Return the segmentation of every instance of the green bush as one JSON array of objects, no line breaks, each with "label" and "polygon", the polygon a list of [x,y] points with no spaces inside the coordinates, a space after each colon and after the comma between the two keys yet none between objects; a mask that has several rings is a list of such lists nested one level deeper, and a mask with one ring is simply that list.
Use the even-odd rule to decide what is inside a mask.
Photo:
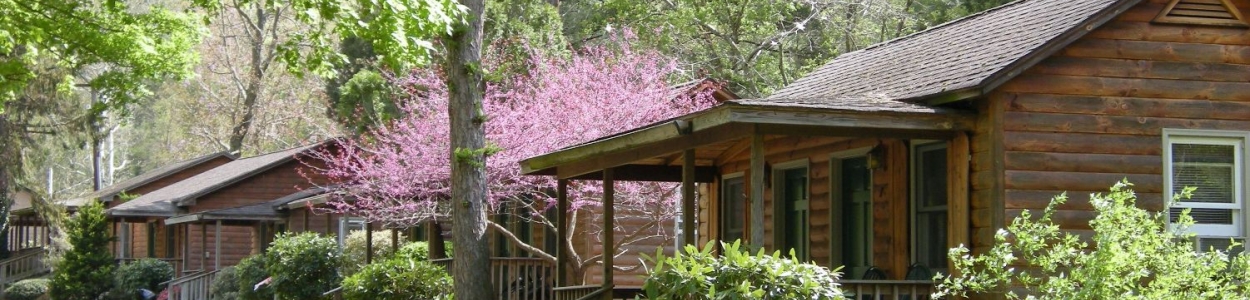
[{"label": "green bush", "polygon": [[686,246],[682,253],[672,257],[666,257],[658,250],[654,258],[647,258],[656,265],[643,285],[648,299],[678,299],[682,300],[725,299],[843,299],[843,294],[837,282],[839,274],[821,266],[803,263],[795,259],[782,257],[778,251],[770,255],[761,250],[754,256],[747,250],[741,249],[739,241],[732,244],[722,244],[724,248],[720,257],[710,252],[714,244],[710,242],[701,250],[693,246]]},{"label": "green bush", "polygon": [[117,290],[135,294],[138,289],[146,289],[155,293],[161,290],[160,284],[168,281],[172,279],[174,275],[174,268],[167,262],[156,259],[147,258],[131,262],[121,266],[116,270],[115,279],[115,286]]},{"label": "green bush", "polygon": [[234,273],[237,290],[237,297],[241,300],[273,300],[274,291],[271,285],[264,285],[257,289],[256,285],[271,276],[266,270],[267,255],[255,255],[244,259],[234,267]]},{"label": "green bush", "polygon": [[[995,247],[982,254],[973,256],[962,246],[950,251],[951,260],[961,276],[942,279],[936,296],[965,295],[969,292],[980,293],[1000,293],[1013,300],[1023,297],[1041,299],[1250,299],[1250,273],[1250,256],[1238,255],[1231,257],[1223,251],[1195,252],[1189,235],[1182,232],[1195,223],[1187,211],[1169,226],[1169,212],[1154,213],[1136,207],[1136,196],[1126,181],[1114,185],[1108,194],[1095,194],[1090,199],[1098,215],[1089,223],[1094,232],[1092,240],[1096,248],[1072,234],[1061,231],[1052,218],[1057,206],[1067,201],[1065,195],[1057,196],[1041,215],[1036,217],[1025,211],[1005,229],[998,232]],[[1187,189],[1173,200],[1192,195],[1192,189]]]},{"label": "green bush", "polygon": [[103,206],[97,201],[91,201],[80,209],[66,224],[69,239],[72,249],[65,253],[62,260],[55,266],[50,288],[50,294],[54,299],[77,300],[93,300],[110,290],[114,283],[113,279],[114,261],[108,249],[110,239],[108,225]]},{"label": "green bush", "polygon": [[210,299],[217,300],[239,300],[240,281],[235,267],[227,267],[220,270],[217,274],[210,288]]},{"label": "green bush", "polygon": [[381,299],[394,299],[398,300],[411,299],[450,299],[452,292],[452,279],[445,270],[422,259],[415,259],[408,257],[397,257],[367,265],[360,272],[345,279],[342,286],[344,299],[352,300]]},{"label": "green bush", "polygon": [[429,247],[427,242],[411,242],[402,246],[399,252],[395,257],[398,258],[403,258],[421,261],[429,261]]},{"label": "green bush", "polygon": [[48,293],[49,289],[50,280],[43,278],[38,278],[34,279],[28,279],[19,281],[13,284],[4,290],[4,297],[8,300],[35,300]]},{"label": "green bush", "polygon": [[275,239],[266,255],[268,259],[265,269],[271,277],[271,283],[279,299],[313,299],[322,298],[322,294],[339,286],[342,280],[336,268],[341,265],[341,259],[336,242],[333,238],[323,237],[311,232],[296,234],[283,233]]},{"label": "green bush", "polygon": [[[343,254],[343,266],[341,270],[344,276],[349,276],[359,271],[366,263],[366,245],[367,235],[365,231],[361,230],[351,231],[344,243]],[[382,261],[391,257],[394,253],[394,248],[390,239],[392,232],[391,230],[381,230],[373,232],[373,262]],[[400,242],[403,238],[403,234],[399,234]]]}]

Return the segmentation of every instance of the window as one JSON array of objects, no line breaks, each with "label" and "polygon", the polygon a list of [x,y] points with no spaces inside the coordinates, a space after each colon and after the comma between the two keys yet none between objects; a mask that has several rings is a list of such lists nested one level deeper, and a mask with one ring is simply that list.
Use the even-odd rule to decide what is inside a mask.
[{"label": "window", "polygon": [[1196,224],[1189,230],[1201,237],[1223,237],[1227,244],[1227,237],[1245,237],[1244,190],[1244,158],[1247,133],[1239,132],[1196,130],[1177,130],[1165,129],[1164,134],[1165,189],[1173,193],[1178,193],[1188,186],[1196,188],[1191,199],[1180,199],[1168,209],[1174,222],[1181,212],[1188,208]]},{"label": "window", "polygon": [[156,236],[157,226],[155,222],[149,222],[145,225],[147,225],[147,257],[156,257]]},{"label": "window", "polygon": [[809,206],[808,171],[807,160],[793,163],[780,164],[774,174],[775,182],[773,186],[774,194],[774,245],[785,254],[793,251],[796,258],[802,261],[810,259],[808,254],[810,238],[808,234]]},{"label": "window", "polygon": [[912,171],[912,211],[913,262],[936,271],[946,270],[948,249],[947,240],[948,233],[947,154],[947,145],[943,142],[915,146],[913,150]]},{"label": "window", "polygon": [[745,239],[745,225],[747,221],[746,213],[747,209],[746,205],[745,182],[740,173],[735,177],[727,178],[722,181],[721,206],[721,240],[730,243],[737,240]]},{"label": "window", "polygon": [[133,237],[132,224],[123,221],[120,225],[119,252],[119,258],[132,258],[133,256],[132,252],[133,242]]},{"label": "window", "polygon": [[834,154],[831,158],[831,197],[833,209],[831,215],[834,236],[831,240],[834,258],[832,268],[843,266],[847,279],[862,279],[867,270],[872,266],[872,247],[874,240],[872,229],[872,171],[869,165],[867,155],[869,148]]},{"label": "window", "polygon": [[363,218],[357,218],[344,216],[339,219],[339,225],[337,239],[340,250],[344,247],[346,239],[351,232],[365,229],[366,223]]}]

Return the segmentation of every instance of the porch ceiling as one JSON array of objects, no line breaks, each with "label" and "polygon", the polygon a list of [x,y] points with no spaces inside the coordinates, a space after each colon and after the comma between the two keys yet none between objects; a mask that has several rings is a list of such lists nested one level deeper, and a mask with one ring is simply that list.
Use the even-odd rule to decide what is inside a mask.
[{"label": "porch ceiling", "polygon": [[[956,132],[972,130],[975,114],[951,109],[903,110],[852,110],[837,108],[799,107],[792,105],[769,105],[757,101],[741,100],[720,106],[524,160],[521,164],[524,175],[555,175],[562,179],[594,179],[604,168],[615,168],[617,180],[638,181],[680,181],[683,150],[694,149],[697,181],[708,182],[717,172],[716,167],[731,158],[750,151],[750,136],[763,135],[767,139],[785,136],[803,135],[809,136],[866,137],[945,138]],[[678,131],[677,122],[689,123],[690,130],[684,134]]]}]

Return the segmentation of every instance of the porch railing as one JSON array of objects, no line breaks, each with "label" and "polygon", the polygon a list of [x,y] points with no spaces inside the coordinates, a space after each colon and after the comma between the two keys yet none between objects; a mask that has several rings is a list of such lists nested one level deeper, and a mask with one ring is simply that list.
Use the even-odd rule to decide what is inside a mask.
[{"label": "porch railing", "polygon": [[210,288],[219,270],[212,270],[214,271],[203,272],[175,279],[170,282],[167,289],[169,292],[169,300],[208,300]]},{"label": "porch railing", "polygon": [[[552,288],[554,284],[554,265],[540,258],[528,258],[494,257],[491,261],[491,269],[489,275],[495,289],[494,293],[495,299],[510,300],[530,299],[539,300],[556,299]],[[454,261],[450,259],[438,259],[430,261],[449,270]]]},{"label": "porch railing", "polygon": [[34,248],[26,250],[11,258],[0,261],[0,286],[7,286],[15,282],[48,272],[49,268],[44,261],[46,252],[41,248]]},{"label": "porch railing", "polygon": [[841,280],[842,289],[848,299],[863,300],[902,299],[913,300],[932,299],[930,295],[936,291],[936,282],[928,280]]},{"label": "porch railing", "polygon": [[639,287],[615,287],[610,290],[603,290],[601,285],[584,285],[580,286],[559,287],[554,289],[555,296],[555,300],[603,299],[603,293],[612,293],[611,299],[624,300],[631,300],[637,297],[645,299],[645,295]]}]

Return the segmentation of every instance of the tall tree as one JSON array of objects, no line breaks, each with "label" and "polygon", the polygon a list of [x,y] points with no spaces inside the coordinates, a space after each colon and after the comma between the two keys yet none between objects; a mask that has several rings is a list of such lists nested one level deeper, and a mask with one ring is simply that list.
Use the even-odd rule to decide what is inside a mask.
[{"label": "tall tree", "polygon": [[[0,173],[0,232],[6,232],[8,211],[14,202],[9,196],[20,175],[26,172],[23,149],[36,146],[32,134],[48,133],[67,134],[76,125],[111,108],[120,108],[148,94],[144,82],[188,74],[195,57],[191,47],[202,35],[193,17],[168,11],[159,7],[131,7],[121,1],[81,1],[47,0],[26,1],[0,0],[0,79],[0,141],[0,160],[5,162]],[[95,101],[84,106],[74,106],[70,114],[59,114],[63,119],[50,118],[46,108],[71,106],[71,100],[82,99],[71,95],[87,90],[96,95]]]},{"label": "tall tree", "polygon": [[481,61],[482,37],[484,18],[485,0],[460,0],[468,10],[463,22],[456,27],[446,42],[447,51],[445,67],[447,74],[450,147],[448,154],[453,158],[451,166],[451,187],[454,249],[453,254],[457,261],[453,268],[454,291],[457,299],[476,300],[490,300],[492,288],[490,280],[482,280],[479,275],[489,273],[489,246],[487,226],[486,175],[484,167],[490,149],[486,147],[484,124],[487,118],[482,108],[485,85]]},{"label": "tall tree", "polygon": [[[555,222],[543,214],[554,207],[555,181],[544,176],[521,176],[520,160],[607,135],[709,107],[714,103],[708,90],[687,93],[671,90],[664,80],[679,71],[677,63],[652,51],[636,51],[628,46],[629,39],[622,39],[618,48],[601,46],[579,49],[570,56],[545,54],[530,47],[529,69],[503,82],[488,82],[481,111],[490,118],[484,128],[493,154],[482,165],[486,172],[487,202],[493,214],[502,214],[556,231]],[[333,200],[338,212],[362,216],[372,221],[404,227],[435,219],[446,220],[448,208],[462,202],[449,196],[451,157],[444,154],[451,141],[443,134],[450,129],[446,85],[436,72],[426,70],[390,80],[407,98],[399,103],[404,116],[372,131],[358,140],[345,141],[343,148],[319,154],[328,167],[319,171],[348,191],[351,201]],[[676,219],[675,185],[654,183],[621,183],[618,190],[617,206],[628,213],[617,215],[643,225],[628,231],[622,230],[617,245],[627,245],[654,238],[669,240],[672,236],[663,225]],[[603,204],[601,186],[593,183],[577,182],[571,186],[572,214]],[[520,249],[555,263],[554,253],[525,244],[506,224],[489,223],[490,227]],[[575,255],[563,263],[579,274],[602,260],[600,255],[577,255],[568,236],[557,246]],[[600,231],[618,228],[601,228],[595,223],[570,230],[574,236],[596,236]],[[495,58],[486,60],[486,72],[511,65]],[[625,270],[639,266],[633,262],[622,262],[615,267]]]}]

